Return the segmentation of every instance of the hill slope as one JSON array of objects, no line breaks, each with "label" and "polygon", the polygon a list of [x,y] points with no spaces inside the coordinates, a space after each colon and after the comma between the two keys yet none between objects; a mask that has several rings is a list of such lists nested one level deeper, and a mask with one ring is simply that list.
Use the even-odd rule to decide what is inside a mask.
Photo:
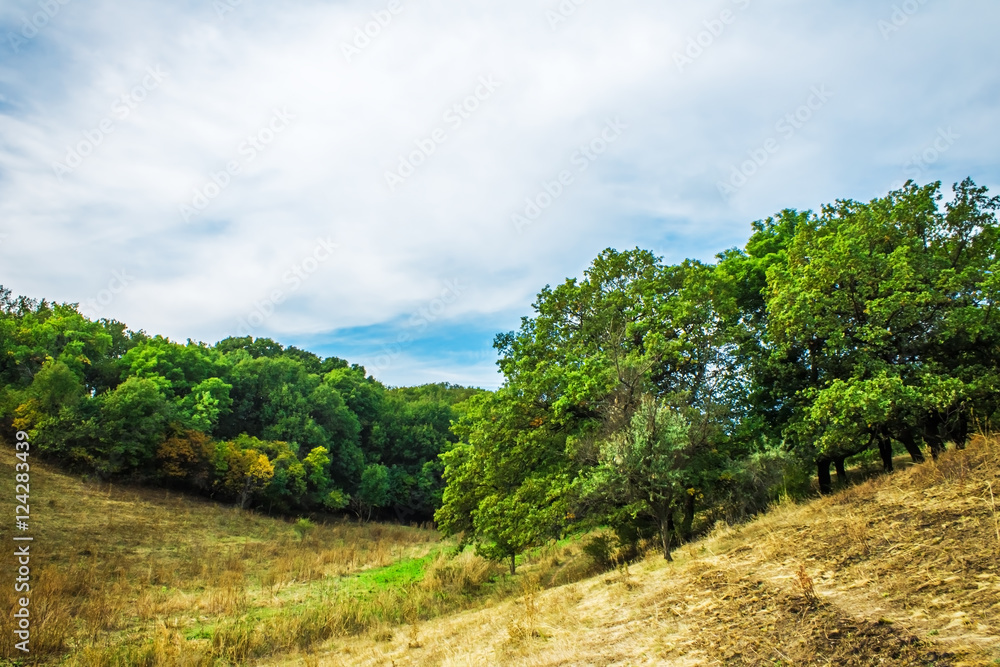
[{"label": "hill slope", "polygon": [[[317,527],[302,540],[290,523],[167,492],[96,484],[32,463],[33,596],[32,657],[69,665],[501,665],[711,665],[716,664],[985,665],[1000,661],[1000,518],[993,494],[1000,496],[1000,446],[978,439],[964,451],[950,451],[939,460],[871,480],[806,505],[785,504],[748,525],[719,529],[710,537],[679,549],[675,564],[654,556],[630,568],[580,580],[588,566],[577,541],[549,548],[527,560],[513,580],[468,554],[453,562],[440,551],[444,545],[433,531],[394,526],[339,524]],[[0,615],[0,655],[14,656],[10,614]],[[12,565],[0,572],[0,598],[5,609],[13,607]],[[0,475],[12,480],[14,457],[7,447],[0,448]],[[10,530],[4,525],[0,538],[10,543]]]},{"label": "hill slope", "polygon": [[[305,659],[305,664],[338,665],[665,665],[759,664],[764,665],[980,665],[1000,663],[1000,521],[993,494],[1000,495],[1000,449],[979,438],[963,451],[949,451],[939,460],[875,479],[804,505],[785,504],[747,526],[721,529],[705,540],[683,547],[673,565],[652,557],[628,571],[610,573],[481,610],[440,618],[389,637],[331,641],[325,653]],[[272,664],[303,664],[301,657]]]},{"label": "hill slope", "polygon": [[[305,537],[296,534],[293,523],[170,491],[94,483],[31,459],[31,634],[31,659],[85,667],[155,665],[220,665],[245,662],[244,655],[266,650],[248,640],[248,633],[279,633],[290,642],[312,643],[308,633],[329,636],[337,627],[322,596],[322,582],[356,582],[362,573],[426,557],[442,547],[436,530],[377,524],[359,525],[348,521],[314,525]],[[15,558],[11,547],[0,563],[0,665],[6,657],[25,658],[14,646],[13,626]],[[12,546],[15,459],[11,446],[4,442],[0,448],[0,487],[10,492],[3,502],[9,520],[0,523],[0,541]],[[316,628],[317,613],[323,612],[323,628]]]}]

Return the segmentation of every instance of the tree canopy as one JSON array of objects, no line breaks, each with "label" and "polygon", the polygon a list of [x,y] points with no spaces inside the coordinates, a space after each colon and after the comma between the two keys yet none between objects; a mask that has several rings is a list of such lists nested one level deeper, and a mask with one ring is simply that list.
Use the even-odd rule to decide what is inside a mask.
[{"label": "tree canopy", "polygon": [[90,320],[79,313],[75,304],[56,304],[17,296],[0,286],[0,428],[10,436],[14,430],[29,430],[40,454],[73,469],[108,479],[117,478],[171,485],[239,504],[281,512],[338,511],[354,501],[365,508],[365,515],[427,520],[441,501],[443,465],[437,456],[456,440],[450,429],[463,401],[481,391],[445,384],[391,390],[366,374],[365,369],[335,357],[325,358],[263,338],[228,338],[212,346],[189,340],[184,343],[129,330],[118,321]]},{"label": "tree canopy", "polygon": [[876,450],[889,471],[895,454],[907,453],[918,463],[992,422],[1000,409],[1000,230],[996,217],[1000,199],[966,179],[945,199],[939,183],[907,185],[867,203],[841,199],[816,211],[785,210],[754,224],[745,247],[723,250],[712,263],[688,259],[671,265],[647,249],[603,250],[581,277],[540,289],[530,317],[494,340],[505,383],[494,393],[442,384],[388,389],[357,365],[262,338],[228,338],[213,345],[146,335],[113,320],[89,320],[73,305],[33,300],[0,288],[0,431],[29,430],[39,453],[85,473],[182,487],[247,507],[283,512],[352,511],[361,518],[435,519],[441,530],[515,570],[520,553],[568,533],[604,525],[614,531],[624,554],[646,539],[658,541],[665,557],[698,527],[759,512],[780,494],[807,492],[812,472],[822,493],[832,490],[831,464],[844,482],[847,459]]},{"label": "tree canopy", "polygon": [[604,524],[614,528],[623,542],[657,534],[668,559],[672,543],[690,536],[695,513],[729,519],[762,509],[774,496],[802,483],[802,470],[816,470],[820,492],[831,490],[830,464],[842,475],[846,458],[874,447],[890,470],[896,447],[921,462],[927,449],[934,456],[950,441],[962,447],[976,420],[984,423],[997,414],[1000,335],[997,306],[999,231],[995,215],[1000,199],[966,179],[945,202],[940,183],[912,184],[867,203],[842,200],[815,212],[788,210],[754,224],[747,246],[722,251],[714,264],[690,260],[668,265],[648,250],[602,251],[581,278],[543,289],[519,329],[496,337],[505,384],[495,395],[477,397],[453,430],[461,440],[442,455],[447,486],[437,518],[446,532],[461,533],[486,553],[514,564],[516,554],[566,530]]}]

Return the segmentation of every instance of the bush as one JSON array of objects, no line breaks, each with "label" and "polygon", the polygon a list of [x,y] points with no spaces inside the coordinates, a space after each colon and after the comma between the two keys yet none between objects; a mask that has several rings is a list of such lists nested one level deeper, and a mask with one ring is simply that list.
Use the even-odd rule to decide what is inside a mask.
[{"label": "bush", "polygon": [[594,565],[602,571],[611,570],[615,565],[615,557],[617,549],[617,541],[610,534],[603,533],[594,536],[587,541],[583,546],[584,553],[593,561]]},{"label": "bush", "polygon": [[784,497],[799,498],[808,495],[810,487],[810,472],[798,461],[786,452],[776,449],[755,453],[744,459],[731,462],[720,477],[714,496],[717,506],[710,516],[710,521],[723,520],[730,525],[742,522],[767,510],[768,506]]},{"label": "bush", "polygon": [[300,539],[304,540],[312,533],[316,526],[312,521],[307,518],[301,518],[293,525],[293,529]]}]

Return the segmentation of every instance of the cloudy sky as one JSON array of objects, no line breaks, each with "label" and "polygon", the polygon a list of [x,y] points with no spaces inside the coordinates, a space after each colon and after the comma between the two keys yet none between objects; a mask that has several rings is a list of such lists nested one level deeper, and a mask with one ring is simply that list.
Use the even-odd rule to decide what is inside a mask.
[{"label": "cloudy sky", "polygon": [[132,329],[209,342],[248,332],[362,364],[392,386],[443,380],[494,388],[499,382],[491,343],[495,333],[516,328],[541,287],[579,275],[602,248],[649,247],[669,261],[704,259],[747,240],[751,222],[785,208],[816,208],[837,198],[870,199],[909,179],[952,183],[968,176],[996,190],[999,185],[1000,5],[994,0],[742,0],[678,1],[523,0],[214,1],[0,0],[0,283],[19,293],[79,304],[84,314],[126,321]]}]

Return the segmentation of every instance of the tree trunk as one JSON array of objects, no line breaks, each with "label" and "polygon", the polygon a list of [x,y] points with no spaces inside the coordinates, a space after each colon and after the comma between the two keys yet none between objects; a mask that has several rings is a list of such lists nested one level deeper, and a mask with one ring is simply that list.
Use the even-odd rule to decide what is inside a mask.
[{"label": "tree trunk", "polygon": [[842,488],[847,486],[847,471],[844,467],[844,457],[842,456],[833,462],[833,466],[837,471],[837,486]]},{"label": "tree trunk", "polygon": [[660,528],[663,551],[665,560],[669,562],[673,561],[671,553],[674,528],[672,507],[665,514],[660,516]]},{"label": "tree trunk", "polygon": [[511,576],[515,575],[516,569],[516,554],[510,554],[510,572]]},{"label": "tree trunk", "polygon": [[958,418],[958,423],[955,432],[955,443],[956,449],[962,450],[966,448],[966,444],[969,436],[969,420],[963,416]]},{"label": "tree trunk", "polygon": [[686,541],[690,541],[692,534],[693,521],[696,508],[696,499],[694,494],[688,494],[685,499],[685,503],[681,528],[681,536]]},{"label": "tree trunk", "polygon": [[883,462],[884,472],[888,473],[893,471],[893,459],[892,444],[890,438],[879,438],[878,443],[879,451]]},{"label": "tree trunk", "polygon": [[924,462],[925,458],[921,451],[920,447],[912,430],[906,429],[899,436],[899,440],[910,455],[913,462],[918,464]]},{"label": "tree trunk", "polygon": [[929,447],[932,455],[932,459],[936,461],[941,453],[945,450],[945,446],[943,440],[935,436],[929,443]]},{"label": "tree trunk", "polygon": [[931,413],[927,423],[924,427],[924,438],[928,444],[933,459],[937,460],[939,454],[945,450],[944,439],[941,434],[941,422],[940,417]]},{"label": "tree trunk", "polygon": [[832,491],[832,484],[830,472],[830,460],[826,459],[821,459],[817,461],[818,477],[818,481],[820,493],[824,495],[829,495]]},{"label": "tree trunk", "polygon": [[843,488],[847,486],[848,480],[845,465],[845,457],[840,457],[834,460],[838,485]]}]

